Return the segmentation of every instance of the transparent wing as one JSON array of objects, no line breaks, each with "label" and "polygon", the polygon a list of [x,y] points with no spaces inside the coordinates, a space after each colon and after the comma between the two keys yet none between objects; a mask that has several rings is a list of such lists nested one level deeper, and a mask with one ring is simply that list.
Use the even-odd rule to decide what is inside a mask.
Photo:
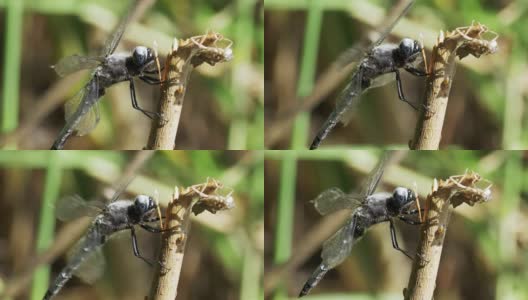
[{"label": "transparent wing", "polygon": [[310,149],[316,149],[320,144],[337,124],[340,121],[344,123],[348,120],[346,116],[350,114],[353,108],[358,104],[360,97],[359,97],[362,92],[361,82],[362,74],[362,69],[358,68],[352,76],[350,81],[345,88],[340,94],[337,102],[336,107],[319,130],[310,147]]},{"label": "transparent wing", "polygon": [[77,195],[71,195],[58,200],[55,206],[56,207],[55,212],[56,216],[59,220],[66,221],[72,220],[80,217],[87,216],[93,217],[100,213],[104,207],[104,203],[97,201],[86,201],[81,197]]},{"label": "transparent wing", "polygon": [[114,52],[121,39],[131,17],[133,11],[139,2],[139,0],[132,1],[125,14],[121,19],[113,31],[107,39],[103,47],[101,54],[104,58]]},{"label": "transparent wing", "polygon": [[98,66],[104,61],[104,57],[91,57],[87,56],[71,55],[73,56],[68,56],[61,59],[57,64],[52,66],[52,67],[56,72],[59,76],[63,77],[72,73],[85,69],[92,69]]},{"label": "transparent wing", "polygon": [[[105,261],[104,256],[102,252],[101,247],[97,247],[96,249],[86,254],[86,256],[83,261],[73,273],[76,276],[86,283],[93,284],[103,274],[105,265]],[[67,260],[69,262],[75,259],[75,255],[79,255],[77,254],[80,253],[79,249],[85,241],[84,237],[83,239],[80,239],[72,249],[68,251]]]},{"label": "transparent wing", "polygon": [[367,178],[362,190],[360,194],[365,198],[370,195],[374,192],[382,176],[387,162],[392,156],[392,151],[385,151],[375,167],[371,171]]},{"label": "transparent wing", "polygon": [[342,68],[352,63],[355,63],[362,59],[365,54],[365,52],[360,48],[356,46],[347,49],[343,52],[338,57],[333,65],[334,68]]},{"label": "transparent wing", "polygon": [[395,25],[399,22],[399,20],[407,14],[412,6],[414,4],[415,0],[411,0],[398,16],[390,23],[385,28],[381,33],[380,31],[380,36],[375,42],[370,45],[366,51],[367,52],[369,52],[374,48],[382,43],[388,35],[393,29]]},{"label": "transparent wing", "polygon": [[99,121],[100,117],[97,101],[99,97],[98,82],[96,78],[92,78],[77,94],[66,102],[64,107],[65,111],[66,126],[71,127],[75,130],[77,135],[81,136],[86,134],[93,130]]},{"label": "transparent wing", "polygon": [[320,194],[312,201],[316,209],[321,215],[325,215],[339,210],[346,209],[354,209],[359,206],[362,202],[352,194],[346,194],[338,188],[334,187],[324,191]]},{"label": "transparent wing", "polygon": [[361,69],[357,69],[355,73],[352,76],[350,81],[345,88],[340,94],[337,102],[335,111],[337,111],[338,121],[346,125],[350,120],[361,98],[360,96],[364,91],[361,84],[363,73]]},{"label": "transparent wing", "polygon": [[387,73],[379,76],[374,79],[368,89],[383,86],[395,80],[395,73],[391,72],[392,73]]},{"label": "transparent wing", "polygon": [[355,217],[354,217],[346,222],[346,224],[331,237],[323,243],[323,247],[321,255],[324,264],[331,268],[335,267],[342,262],[345,258],[349,256],[353,245],[355,241],[354,237],[354,233],[356,225]]}]

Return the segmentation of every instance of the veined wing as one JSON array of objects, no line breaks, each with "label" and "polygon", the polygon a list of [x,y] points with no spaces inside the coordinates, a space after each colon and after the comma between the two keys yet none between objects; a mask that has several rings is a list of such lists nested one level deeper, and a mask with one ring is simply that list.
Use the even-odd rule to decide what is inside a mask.
[{"label": "veined wing", "polygon": [[333,187],[322,192],[312,201],[316,209],[321,215],[325,215],[339,210],[345,209],[349,209],[353,210],[362,204],[361,200],[355,195],[351,194],[346,194],[337,187]]},{"label": "veined wing", "polygon": [[127,188],[132,181],[137,175],[142,167],[148,162],[152,155],[152,153],[148,152],[140,152],[135,155],[133,160],[129,163],[122,173],[119,178],[112,186],[113,194],[109,201],[112,202],[116,201],[119,197]]},{"label": "veined wing", "polygon": [[379,160],[376,166],[372,169],[367,178],[365,184],[364,184],[360,194],[365,198],[373,193],[379,183],[384,171],[387,162],[392,156],[392,151],[385,151]]},{"label": "veined wing", "polygon": [[366,51],[366,52],[370,52],[375,47],[380,45],[385,39],[402,17],[403,17],[408,13],[410,9],[413,5],[415,1],[416,0],[411,0],[398,16],[389,24],[384,29],[380,34],[380,36],[375,42],[370,45]]},{"label": "veined wing", "polygon": [[93,217],[101,213],[104,207],[104,203],[95,200],[93,201],[86,201],[81,197],[77,195],[72,195],[59,199],[56,204],[55,214],[58,219],[63,221],[67,221],[86,216]]},{"label": "veined wing", "polygon": [[105,259],[100,247],[96,247],[91,251],[87,253],[83,253],[80,249],[86,242],[86,238],[81,238],[75,245],[68,253],[68,262],[74,260],[76,255],[83,255],[85,256],[82,261],[77,268],[73,273],[78,278],[87,283],[92,284],[103,274],[105,265]]},{"label": "veined wing", "polygon": [[113,195],[109,202],[113,202],[117,200],[120,196],[126,189],[131,182],[136,176],[138,174],[132,173],[125,177],[121,177],[119,180],[112,188],[114,191]]},{"label": "veined wing", "polygon": [[73,128],[79,136],[85,135],[95,128],[100,119],[100,117],[97,102],[99,95],[98,82],[96,78],[92,78],[77,94],[65,103],[65,110],[66,128]]},{"label": "veined wing", "polygon": [[104,61],[104,57],[103,57],[72,55],[73,56],[68,56],[63,58],[56,64],[51,67],[56,71],[59,76],[63,77],[70,74],[81,70],[88,69],[92,69],[100,65]]},{"label": "veined wing", "polygon": [[396,77],[394,72],[390,72],[390,73],[383,74],[373,79],[369,88],[369,89],[378,87],[383,86],[395,80]]},{"label": "veined wing", "polygon": [[113,53],[117,47],[123,35],[127,25],[130,20],[132,13],[138,4],[140,0],[133,0],[128,8],[126,13],[120,20],[119,22],[105,42],[102,50],[101,55],[105,57]]},{"label": "veined wing", "polygon": [[323,247],[321,255],[322,259],[322,263],[326,265],[330,269],[336,266],[346,259],[349,255],[351,251],[352,247],[356,240],[355,239],[354,234],[356,226],[356,218],[354,217],[346,222],[346,224],[331,237],[323,243]]},{"label": "veined wing", "polygon": [[365,55],[366,54],[364,50],[357,46],[353,46],[343,51],[335,61],[332,66],[334,68],[343,68],[349,65],[349,64],[356,63],[362,59]]},{"label": "veined wing", "polygon": [[346,120],[345,116],[353,110],[357,105],[359,101],[361,93],[363,92],[361,84],[362,73],[362,69],[358,69],[352,76],[351,80],[340,94],[336,104],[336,107],[319,130],[310,147],[312,150],[317,148],[330,132],[337,124],[339,122],[345,122]]}]

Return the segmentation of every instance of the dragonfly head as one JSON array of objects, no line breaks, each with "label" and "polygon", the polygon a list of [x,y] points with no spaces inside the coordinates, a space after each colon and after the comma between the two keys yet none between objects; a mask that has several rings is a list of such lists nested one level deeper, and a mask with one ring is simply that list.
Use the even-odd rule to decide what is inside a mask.
[{"label": "dragonfly head", "polygon": [[132,59],[134,63],[137,67],[144,67],[154,60],[155,58],[154,51],[151,49],[147,47],[141,46],[137,46],[139,47],[134,48],[132,55]]},{"label": "dragonfly head", "polygon": [[392,214],[397,215],[414,202],[416,199],[414,192],[410,189],[405,188],[401,187],[397,187],[394,191],[392,197],[388,200],[387,207]]},{"label": "dragonfly head", "polygon": [[135,198],[134,205],[136,211],[140,216],[153,210],[157,207],[156,206],[154,199],[152,197],[144,195],[139,195]]},{"label": "dragonfly head", "polygon": [[418,41],[407,38],[403,38],[405,39],[402,39],[398,47],[400,55],[401,58],[405,61],[414,60],[416,56],[416,54],[419,54],[422,50],[420,43]]}]

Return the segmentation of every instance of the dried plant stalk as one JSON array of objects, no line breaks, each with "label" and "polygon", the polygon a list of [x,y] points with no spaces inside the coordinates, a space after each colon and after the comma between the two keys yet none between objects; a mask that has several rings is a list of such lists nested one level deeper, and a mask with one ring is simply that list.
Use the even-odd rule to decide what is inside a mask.
[{"label": "dried plant stalk", "polygon": [[172,201],[170,201],[166,212],[167,218],[165,228],[173,229],[162,234],[162,246],[160,256],[160,261],[164,267],[158,267],[158,275],[153,283],[150,299],[159,300],[171,300],[176,299],[178,283],[184,256],[184,251],[190,227],[190,217],[191,213],[197,215],[205,210],[214,213],[221,210],[230,209],[234,207],[234,202],[230,192],[226,197],[216,193],[223,187],[221,183],[213,179],[201,184],[194,185],[180,190],[175,187],[175,193]]},{"label": "dried plant stalk", "polygon": [[[231,60],[233,56],[231,47],[232,41],[223,38],[220,34],[211,32],[204,35],[196,36],[183,40],[174,40],[172,50],[169,54],[166,60],[162,77],[161,94],[159,106],[160,117],[153,121],[147,149],[159,150],[157,149],[170,150],[175,149],[175,140],[177,132],[185,94],[188,84],[189,77],[192,70],[203,63],[214,65],[217,63]],[[217,43],[221,41],[226,41],[229,43],[224,47],[218,47]]]},{"label": "dried plant stalk", "polygon": [[427,198],[427,206],[425,223],[421,229],[421,235],[418,252],[415,259],[407,289],[403,292],[406,300],[416,300],[433,299],[433,295],[436,284],[436,278],[445,236],[451,212],[450,206],[455,207],[463,203],[470,205],[486,202],[491,199],[491,185],[485,188],[476,187],[481,178],[477,173],[470,172],[463,175],[455,176],[450,177],[447,181],[442,181],[438,184],[435,180],[432,192]]},{"label": "dried plant stalk", "polygon": [[478,58],[482,55],[495,53],[497,49],[496,35],[492,40],[483,39],[482,35],[487,32],[494,33],[488,30],[486,26],[479,23],[472,23],[471,26],[458,28],[451,32],[445,34],[441,31],[436,45],[433,47],[431,61],[426,82],[426,93],[425,108],[421,114],[417,124],[414,140],[411,144],[411,149],[420,150],[437,150],[439,147],[441,136],[449,95],[455,72],[455,61],[456,57],[462,58],[470,54]]}]

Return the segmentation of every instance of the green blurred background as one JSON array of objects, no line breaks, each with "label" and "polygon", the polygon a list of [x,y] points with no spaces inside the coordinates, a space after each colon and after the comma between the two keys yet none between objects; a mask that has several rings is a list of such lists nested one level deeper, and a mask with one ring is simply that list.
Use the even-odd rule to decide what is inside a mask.
[{"label": "green blurred background", "polygon": [[[207,178],[213,178],[223,183],[227,191],[233,189],[236,208],[226,211],[221,211],[214,215],[206,212],[193,219],[185,251],[184,261],[178,287],[178,299],[257,299],[262,297],[263,249],[263,154],[258,152],[236,151],[158,151],[144,165],[121,198],[141,193],[154,196],[158,194],[161,205],[166,204],[175,186],[187,186],[206,182]],[[38,254],[58,242],[54,236],[64,229],[74,227],[74,222],[58,222],[54,217],[54,203],[57,199],[68,195],[77,194],[86,199],[101,198],[120,176],[124,168],[134,158],[135,152],[87,151],[1,151],[0,156],[0,210],[2,214],[0,222],[0,299],[41,299],[49,285],[66,262],[64,253],[60,253],[51,265],[45,265],[36,271],[30,267]],[[107,263],[104,276],[93,285],[83,283],[75,277],[69,281],[58,295],[56,299],[141,299],[148,294],[154,270],[133,255],[130,235],[125,233],[122,237],[110,240],[103,248]],[[160,243],[159,236],[137,229],[139,246],[143,255],[149,258],[157,257]],[[13,298],[4,298],[6,291]]]},{"label": "green blurred background", "polygon": [[[434,299],[438,300],[477,299],[528,299],[528,230],[528,153],[516,151],[402,151],[397,153],[399,160],[387,167],[377,191],[392,191],[397,185],[412,188],[416,185],[421,201],[431,190],[434,178],[445,179],[453,175],[463,174],[467,169],[476,172],[492,183],[492,201],[470,207],[464,204],[454,210],[448,227],[438,274]],[[265,178],[266,201],[265,206],[265,298],[277,300],[297,297],[303,285],[320,262],[321,245],[330,235],[322,236],[320,232],[336,214],[330,215],[326,223],[309,202],[327,188],[337,187],[346,192],[357,191],[383,151],[368,148],[363,150],[289,151],[266,151]],[[349,258],[336,268],[328,273],[305,299],[373,299],[403,299],[402,290],[407,287],[412,261],[392,248],[388,222],[371,227],[363,239],[355,245]],[[412,254],[416,253],[419,236],[419,227],[396,221],[396,228],[400,247]],[[290,271],[284,268],[286,261]]]},{"label": "green blurred background", "polygon": [[[469,26],[473,20],[480,22],[499,35],[498,41],[499,49],[497,53],[476,59],[472,57],[459,60],[449,99],[440,148],[485,149],[526,149],[528,142],[528,122],[526,107],[528,91],[527,87],[528,19],[528,3],[524,1],[470,0],[454,1],[417,0],[406,17],[399,22],[385,42],[399,42],[403,36],[419,40],[422,35],[428,55],[441,30],[450,31],[458,27]],[[267,130],[265,140],[267,149],[306,149],[317,131],[334,108],[336,98],[347,80],[332,82],[333,88],[331,93],[317,102],[314,108],[294,118],[286,113],[302,102],[302,97],[310,94],[314,84],[343,51],[372,36],[374,28],[387,19],[387,13],[398,13],[408,0],[315,1],[303,0],[266,0],[265,5],[265,36],[266,124]],[[370,90],[362,96],[362,100],[351,121],[346,128],[338,125],[321,146],[345,145],[388,145],[392,148],[408,149],[408,141],[413,138],[418,114],[408,105],[398,100],[395,81],[383,87]],[[402,72],[404,93],[409,101],[422,103],[424,96],[424,80]],[[295,121],[294,127],[279,122],[285,113],[286,120]],[[489,40],[494,36],[490,34],[484,37]],[[400,10],[392,10],[397,5]]]},{"label": "green blurred background", "polygon": [[[156,41],[160,56],[164,58],[174,38],[185,38],[203,34],[210,30],[221,33],[225,37],[233,41],[234,60],[214,66],[199,66],[192,74],[187,89],[176,144],[176,149],[261,149],[263,144],[264,117],[263,100],[263,41],[262,10],[256,0],[220,1],[195,1],[143,0],[150,6],[137,23],[129,25],[116,51],[129,51],[138,45],[153,46]],[[0,146],[11,148],[34,149],[48,149],[64,124],[62,103],[77,92],[85,83],[90,74],[78,74],[67,76],[63,82],[50,67],[63,57],[75,54],[96,54],[107,36],[113,22],[122,15],[131,1],[79,0],[0,0],[0,31],[2,72],[0,84],[1,114]],[[128,83],[122,83],[109,88],[101,102],[101,121],[93,133],[86,137],[72,139],[67,146],[72,149],[141,149],[146,145],[151,123],[149,119],[131,107]],[[136,90],[140,106],[149,110],[157,109],[159,89],[137,81]]]}]

